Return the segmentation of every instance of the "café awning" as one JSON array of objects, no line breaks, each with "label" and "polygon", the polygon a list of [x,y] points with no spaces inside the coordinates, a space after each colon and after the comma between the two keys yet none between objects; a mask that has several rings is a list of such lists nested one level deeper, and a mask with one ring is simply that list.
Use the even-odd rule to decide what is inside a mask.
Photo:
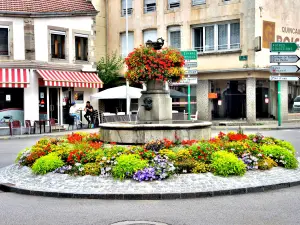
[{"label": "caf\u00e9 awning", "polygon": [[97,73],[79,72],[60,71],[52,70],[37,70],[37,73],[43,78],[44,84],[45,86],[66,87],[71,87],[92,88],[101,88],[103,87],[103,83],[99,78]]},{"label": "caf\u00e9 awning", "polygon": [[30,73],[29,69],[4,68],[0,68],[0,88],[27,88],[29,84],[29,77]]}]

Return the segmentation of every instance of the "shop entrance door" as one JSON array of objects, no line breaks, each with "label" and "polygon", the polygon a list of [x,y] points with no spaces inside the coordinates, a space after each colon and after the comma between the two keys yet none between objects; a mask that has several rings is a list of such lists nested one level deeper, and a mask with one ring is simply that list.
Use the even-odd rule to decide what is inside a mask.
[{"label": "shop entrance door", "polygon": [[59,122],[59,89],[57,88],[49,88],[49,119],[52,118],[56,119],[57,122]]}]

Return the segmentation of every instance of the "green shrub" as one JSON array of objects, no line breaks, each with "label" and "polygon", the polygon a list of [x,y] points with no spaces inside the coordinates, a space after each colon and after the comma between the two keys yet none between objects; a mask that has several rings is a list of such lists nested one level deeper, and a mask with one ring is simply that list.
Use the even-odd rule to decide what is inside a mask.
[{"label": "green shrub", "polygon": [[213,154],[211,168],[215,175],[219,175],[227,177],[227,176],[232,175],[237,175],[241,176],[245,174],[246,170],[246,166],[243,161],[238,159],[237,156],[232,153],[231,153],[224,151],[218,151]]},{"label": "green shrub", "polygon": [[36,174],[42,174],[42,175],[55,170],[56,169],[64,165],[64,163],[55,153],[51,153],[47,155],[40,158],[36,160],[32,167],[32,171]]},{"label": "green shrub", "polygon": [[258,168],[261,170],[268,170],[274,167],[277,167],[277,163],[272,159],[269,157],[264,158],[266,159],[262,159],[258,161]]},{"label": "green shrub", "polygon": [[187,149],[183,149],[179,150],[176,154],[176,160],[181,161],[185,159],[192,159],[192,156],[189,150]]},{"label": "green shrub", "polygon": [[298,167],[298,162],[293,153],[292,154],[290,150],[287,150],[287,149],[277,145],[263,145],[261,148],[262,152],[266,155],[273,159],[279,165],[283,166],[288,169],[294,169]]},{"label": "green shrub", "polygon": [[196,160],[209,163],[210,161],[211,163],[212,155],[216,150],[216,149],[213,145],[208,142],[200,142],[195,144],[194,144],[189,147],[189,150],[191,150],[192,157]]},{"label": "green shrub", "polygon": [[100,164],[98,163],[88,163],[83,165],[84,169],[82,172],[84,176],[85,175],[98,176],[100,174],[101,170]]},{"label": "green shrub", "polygon": [[197,162],[193,165],[195,165],[193,169],[192,168],[192,173],[205,173],[210,171],[210,165],[202,162]]},{"label": "green shrub", "polygon": [[276,145],[278,145],[288,150],[289,150],[294,156],[296,152],[294,146],[289,142],[281,140],[276,140],[275,143],[276,141]]},{"label": "green shrub", "polygon": [[176,153],[169,149],[163,149],[159,151],[159,154],[163,156],[167,156],[168,158],[168,159],[172,160],[176,160]]},{"label": "green shrub", "polygon": [[183,159],[177,160],[179,159],[177,159],[174,164],[177,173],[191,173],[195,166],[195,160],[191,158],[185,158]]},{"label": "green shrub", "polygon": [[116,159],[117,164],[113,167],[112,172],[113,177],[116,178],[123,180],[123,179],[127,178],[131,178],[136,171],[144,169],[148,164],[147,161],[143,160],[137,155],[133,154],[134,155],[122,155]]}]

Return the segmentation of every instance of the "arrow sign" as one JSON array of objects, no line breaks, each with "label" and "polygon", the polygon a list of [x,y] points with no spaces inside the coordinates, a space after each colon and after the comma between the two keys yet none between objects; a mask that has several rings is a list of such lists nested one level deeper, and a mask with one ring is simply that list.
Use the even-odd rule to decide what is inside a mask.
[{"label": "arrow sign", "polygon": [[185,62],[185,66],[184,67],[191,68],[195,68],[199,65],[198,64],[197,62]]},{"label": "arrow sign", "polygon": [[194,75],[198,74],[198,70],[186,70],[185,73],[187,75]]},{"label": "arrow sign", "polygon": [[300,58],[296,55],[271,55],[270,58],[270,63],[296,63],[298,62]]},{"label": "arrow sign", "polygon": [[295,65],[281,65],[279,66],[271,66],[270,68],[270,72],[273,73],[295,73],[299,71],[299,67]]},{"label": "arrow sign", "polygon": [[273,52],[295,52],[298,48],[297,44],[295,43],[289,43],[277,42],[273,42],[272,44],[271,42],[270,51]]},{"label": "arrow sign", "polygon": [[277,76],[270,76],[270,81],[297,81],[300,79],[297,77],[291,77]]}]

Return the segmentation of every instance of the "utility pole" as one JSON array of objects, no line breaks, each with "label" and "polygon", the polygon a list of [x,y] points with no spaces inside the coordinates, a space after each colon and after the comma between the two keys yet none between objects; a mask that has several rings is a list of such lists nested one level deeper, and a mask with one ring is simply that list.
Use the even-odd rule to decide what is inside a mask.
[{"label": "utility pole", "polygon": [[[129,40],[128,33],[128,0],[126,0],[125,2],[125,6],[126,12],[125,12],[126,28],[126,57],[128,56],[129,48],[129,42],[128,38]],[[129,89],[129,82],[130,81],[126,80],[126,114],[129,115],[130,111],[130,106]]]}]

